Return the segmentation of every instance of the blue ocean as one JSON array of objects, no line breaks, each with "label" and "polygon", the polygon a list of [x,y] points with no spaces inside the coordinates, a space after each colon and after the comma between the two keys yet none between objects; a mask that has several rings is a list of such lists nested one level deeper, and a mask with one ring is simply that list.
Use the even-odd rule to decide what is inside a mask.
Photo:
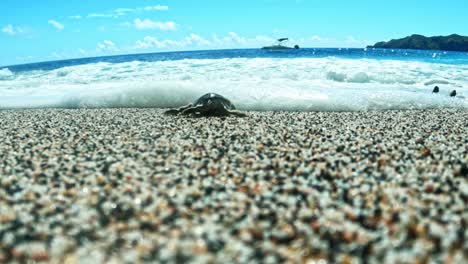
[{"label": "blue ocean", "polygon": [[[208,92],[219,93],[230,99],[241,110],[329,111],[352,111],[451,108],[468,108],[468,53],[435,51],[364,49],[308,49],[273,51],[257,49],[194,51],[125,55],[76,59],[0,67],[0,109],[43,108],[72,108],[149,107],[164,108],[181,106]],[[439,94],[432,94],[432,88],[437,85],[441,88]],[[449,97],[451,90],[456,90],[457,96]]]}]

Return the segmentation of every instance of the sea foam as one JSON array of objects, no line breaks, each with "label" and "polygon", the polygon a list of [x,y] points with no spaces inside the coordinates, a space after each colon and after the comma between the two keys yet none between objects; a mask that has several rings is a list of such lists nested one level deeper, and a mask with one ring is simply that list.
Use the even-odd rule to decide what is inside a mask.
[{"label": "sea foam", "polygon": [[[102,107],[177,107],[188,103],[207,92],[216,92],[228,97],[239,108],[245,110],[346,111],[401,109],[424,109],[450,107],[461,108],[468,108],[468,101],[465,97],[468,92],[468,65],[454,65],[423,62],[391,60],[359,59],[327,58],[237,58],[215,59],[191,59],[147,62],[137,61],[117,63],[108,63],[102,62],[66,67],[47,71],[41,70],[13,73],[7,69],[0,69],[0,109],[57,107],[65,108]],[[433,85],[439,85],[441,92],[437,94],[431,94]],[[447,96],[454,88],[461,97],[456,98]]]},{"label": "sea foam", "polygon": [[7,68],[0,68],[0,80],[4,80],[12,78],[15,75]]}]

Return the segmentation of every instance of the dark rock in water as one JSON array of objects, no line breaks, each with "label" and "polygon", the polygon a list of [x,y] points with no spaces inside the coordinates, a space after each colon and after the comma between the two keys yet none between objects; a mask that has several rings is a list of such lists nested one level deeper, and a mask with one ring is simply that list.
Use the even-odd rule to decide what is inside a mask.
[{"label": "dark rock in water", "polygon": [[299,49],[300,48],[299,45],[295,45],[294,48],[295,49]]},{"label": "dark rock in water", "polygon": [[399,39],[393,39],[387,42],[379,42],[372,46],[368,46],[368,48],[398,49],[409,49],[432,50],[462,51],[468,51],[468,37],[454,34],[447,36],[439,36],[427,37],[420,35],[415,34],[413,35]]},{"label": "dark rock in water", "polygon": [[218,94],[214,93],[208,93],[197,99],[194,103],[181,107],[177,109],[172,109],[165,112],[165,114],[171,115],[175,115],[179,114],[183,115],[204,116],[226,116],[233,115],[241,117],[247,116],[244,113],[237,111],[235,107],[229,100],[222,96]]},{"label": "dark rock in water", "polygon": [[456,90],[453,90],[450,94],[451,97],[455,97],[456,95]]},{"label": "dark rock in water", "polygon": [[439,87],[437,86],[435,86],[432,92],[433,93],[438,93],[439,91]]}]

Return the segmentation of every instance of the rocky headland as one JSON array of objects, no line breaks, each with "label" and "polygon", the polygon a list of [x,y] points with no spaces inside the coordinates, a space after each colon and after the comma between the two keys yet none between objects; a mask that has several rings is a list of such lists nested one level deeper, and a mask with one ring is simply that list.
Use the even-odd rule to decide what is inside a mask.
[{"label": "rocky headland", "polygon": [[368,46],[368,48],[398,49],[408,49],[431,50],[460,51],[468,51],[468,37],[454,34],[447,36],[440,36],[426,37],[422,35],[413,34],[404,38],[398,39],[393,39],[389,41],[385,42],[386,41],[378,42],[372,46]]}]

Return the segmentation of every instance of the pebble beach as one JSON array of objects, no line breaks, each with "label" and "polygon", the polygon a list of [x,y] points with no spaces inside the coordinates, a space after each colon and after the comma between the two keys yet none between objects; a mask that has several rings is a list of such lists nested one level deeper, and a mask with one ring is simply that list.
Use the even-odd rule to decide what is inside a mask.
[{"label": "pebble beach", "polygon": [[462,109],[348,112],[248,112],[246,118],[191,118],[163,115],[163,109],[116,109],[44,109],[0,111],[0,263],[24,263],[30,261],[50,263],[353,263],[468,263],[468,110]]}]

